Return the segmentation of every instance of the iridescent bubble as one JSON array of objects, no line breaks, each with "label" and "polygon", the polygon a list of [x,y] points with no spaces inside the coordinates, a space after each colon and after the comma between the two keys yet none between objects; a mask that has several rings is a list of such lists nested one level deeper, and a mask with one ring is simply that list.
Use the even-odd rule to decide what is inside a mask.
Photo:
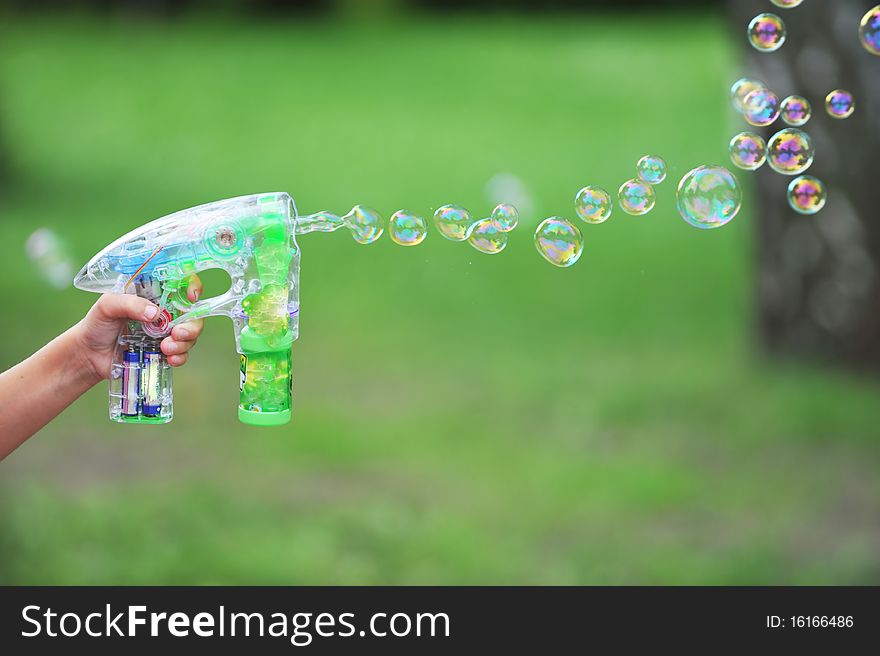
[{"label": "iridescent bubble", "polygon": [[488,254],[496,254],[501,252],[506,246],[508,242],[508,232],[503,230],[502,227],[496,219],[490,217],[478,221],[474,224],[470,235],[468,238],[468,243],[481,252]]},{"label": "iridescent bubble", "polygon": [[368,244],[373,242],[380,238],[384,230],[382,217],[376,210],[362,205],[355,205],[342,219],[351,232],[353,238],[360,244]]},{"label": "iridescent bubble", "polygon": [[811,176],[803,175],[792,180],[788,187],[788,202],[792,209],[801,214],[809,215],[817,213],[824,207],[827,199],[827,191],[823,181]]},{"label": "iridescent bubble", "polygon": [[681,180],[678,186],[676,200],[678,212],[686,222],[695,227],[703,229],[717,228],[726,224],[736,216],[741,207],[742,193],[736,177],[725,168],[716,166],[700,166],[687,173]]},{"label": "iridescent bubble", "polygon": [[454,241],[463,241],[467,239],[474,224],[474,220],[468,210],[460,206],[449,204],[437,209],[433,215],[435,224],[441,235],[447,239]]},{"label": "iridescent bubble", "polygon": [[652,186],[638,179],[633,179],[623,183],[620,187],[618,193],[618,200],[621,207],[625,212],[631,215],[642,215],[647,213],[654,207],[655,201],[655,193]]},{"label": "iridescent bubble", "polygon": [[811,106],[808,100],[802,96],[798,95],[791,95],[782,100],[780,114],[784,122],[792,126],[801,126],[808,122],[811,117]]},{"label": "iridescent bubble", "polygon": [[556,216],[545,219],[537,228],[534,237],[536,249],[547,261],[559,267],[569,267],[577,262],[583,252],[583,237],[579,228],[563,218]]},{"label": "iridescent bubble", "polygon": [[736,166],[741,169],[753,171],[761,167],[766,160],[766,141],[760,136],[750,132],[743,132],[733,137],[729,144],[729,150],[732,162]]},{"label": "iridescent bubble", "polygon": [[763,13],[754,17],[749,23],[747,32],[749,40],[753,47],[758,50],[764,52],[773,52],[784,44],[786,37],[786,31],[784,23],[780,17],[771,13]]},{"label": "iridescent bubble", "polygon": [[730,90],[730,95],[731,101],[735,109],[741,113],[745,111],[745,98],[753,91],[767,89],[767,85],[763,81],[751,78],[743,77],[736,81],[732,86]]},{"label": "iridescent bubble", "polygon": [[403,246],[414,246],[420,244],[427,237],[427,224],[424,218],[405,210],[399,210],[392,215],[389,221],[388,232],[391,239],[397,244]]},{"label": "iridescent bubble", "polygon": [[861,20],[859,30],[859,34],[860,40],[865,50],[874,55],[880,55],[880,4],[867,11]]},{"label": "iridescent bubble", "polygon": [[767,159],[770,166],[773,170],[786,175],[796,175],[802,173],[812,164],[815,153],[812,141],[807,133],[795,128],[786,128],[773,135],[767,144]]},{"label": "iridescent bubble", "polygon": [[600,187],[589,185],[580,190],[577,194],[575,200],[575,209],[578,216],[587,223],[594,224],[602,223],[610,217],[613,209],[613,203],[609,193]]},{"label": "iridescent bubble", "polygon": [[800,5],[803,0],[771,0],[772,3],[778,7],[788,9],[796,7]]},{"label": "iridescent bubble", "polygon": [[643,181],[652,185],[661,183],[666,177],[666,164],[664,160],[657,156],[645,155],[637,162],[637,170],[639,178]]},{"label": "iridescent bubble", "polygon": [[759,89],[751,92],[747,95],[744,101],[744,105],[743,116],[748,123],[754,126],[762,127],[770,125],[778,118],[780,111],[780,102],[778,96],[768,89]]},{"label": "iridescent bubble", "polygon": [[505,203],[499,203],[493,210],[490,217],[497,222],[500,229],[504,232],[509,232],[516,228],[518,224],[518,209],[513,205]]},{"label": "iridescent bubble", "polygon": [[825,104],[827,112],[832,118],[839,119],[843,119],[847,118],[853,113],[855,105],[853,96],[849,91],[838,89],[830,92],[826,97]]}]

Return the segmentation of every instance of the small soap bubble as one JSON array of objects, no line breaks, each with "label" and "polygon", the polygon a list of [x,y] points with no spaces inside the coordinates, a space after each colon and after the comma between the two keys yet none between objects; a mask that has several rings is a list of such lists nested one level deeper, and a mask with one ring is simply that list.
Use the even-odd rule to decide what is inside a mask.
[{"label": "small soap bubble", "polygon": [[578,216],[587,223],[594,224],[599,224],[608,219],[611,215],[613,207],[613,203],[610,194],[600,187],[589,185],[580,190],[577,194],[575,200],[575,209]]},{"label": "small soap bubble", "polygon": [[807,133],[795,128],[786,128],[773,135],[767,144],[767,162],[774,171],[787,175],[796,175],[802,173],[812,164],[815,153],[811,138]]},{"label": "small soap bubble", "polygon": [[763,52],[773,52],[782,46],[786,38],[786,31],[784,23],[780,17],[771,13],[763,13],[754,17],[749,23],[747,32],[750,43],[756,49]]},{"label": "small soap bubble", "polygon": [[795,127],[801,126],[808,122],[811,117],[812,110],[809,101],[801,95],[791,95],[782,100],[781,105],[780,114],[784,122]]},{"label": "small soap bubble", "polygon": [[788,187],[788,201],[791,208],[801,214],[810,215],[819,212],[825,205],[827,198],[827,190],[823,182],[817,178],[806,175],[801,175],[791,181]]},{"label": "small soap bubble", "polygon": [[729,150],[731,159],[734,165],[741,169],[752,171],[756,170],[762,166],[766,160],[766,142],[762,137],[756,134],[748,132],[743,132],[734,136],[729,143]]},{"label": "small soap bubble", "polygon": [[742,77],[731,86],[730,93],[731,102],[736,110],[742,114],[745,110],[745,98],[753,91],[767,89],[767,85],[763,81],[751,78]]},{"label": "small soap bubble", "polygon": [[58,289],[65,289],[71,285],[73,278],[73,265],[68,253],[68,247],[64,240],[49,228],[44,227],[36,230],[28,237],[25,243],[25,250],[29,258],[35,265],[47,283]]},{"label": "small soap bubble", "polygon": [[373,242],[380,238],[384,230],[382,218],[380,214],[374,209],[361,205],[355,205],[342,219],[351,232],[353,238],[360,244],[368,244]]},{"label": "small soap bubble", "polygon": [[480,252],[488,254],[496,254],[501,252],[506,246],[508,242],[508,232],[502,229],[502,227],[496,219],[489,217],[476,222],[468,238],[468,243]]},{"label": "small soap bubble", "polygon": [[692,226],[703,229],[717,228],[726,224],[734,218],[741,208],[742,192],[736,177],[725,168],[716,166],[700,166],[685,174],[678,185],[676,202],[678,211],[682,218]]},{"label": "small soap bubble", "polygon": [[397,244],[403,246],[414,246],[420,244],[427,237],[427,224],[424,218],[405,210],[399,210],[392,215],[389,221],[388,232],[391,239]]},{"label": "small soap bubble", "polygon": [[758,89],[749,93],[744,100],[744,106],[743,115],[746,121],[753,126],[762,127],[770,125],[778,118],[780,111],[780,102],[778,96],[768,89]]},{"label": "small soap bubble", "polygon": [[786,9],[794,8],[800,5],[804,0],[771,0],[772,3],[778,7]]},{"label": "small soap bubble", "polygon": [[454,241],[463,241],[467,239],[474,224],[474,220],[468,210],[463,207],[451,204],[447,204],[437,209],[434,214],[434,221],[437,228],[441,235],[447,239]]},{"label": "small soap bubble", "polygon": [[518,224],[518,211],[514,205],[503,203],[499,203],[493,210],[490,217],[497,222],[500,229],[504,232],[509,232],[516,228]]},{"label": "small soap bubble", "polygon": [[645,155],[637,162],[637,170],[639,178],[644,182],[653,185],[661,183],[666,177],[666,164],[664,160],[657,156]]},{"label": "small soap bubble", "polygon": [[575,264],[581,256],[583,249],[583,237],[579,228],[563,218],[555,216],[546,219],[537,227],[534,237],[536,249],[547,261],[559,267],[569,267]]},{"label": "small soap bubble", "polygon": [[880,55],[880,6],[879,4],[866,12],[860,22],[859,33],[860,40],[865,50],[874,55]]},{"label": "small soap bubble", "polygon": [[633,179],[623,183],[620,187],[618,193],[618,200],[621,207],[626,213],[633,215],[642,215],[647,213],[654,207],[655,201],[655,193],[652,186],[638,179]]},{"label": "small soap bubble", "polygon": [[832,118],[839,119],[843,119],[847,118],[853,113],[855,105],[853,95],[849,91],[838,89],[830,92],[826,97],[825,104],[827,112]]}]

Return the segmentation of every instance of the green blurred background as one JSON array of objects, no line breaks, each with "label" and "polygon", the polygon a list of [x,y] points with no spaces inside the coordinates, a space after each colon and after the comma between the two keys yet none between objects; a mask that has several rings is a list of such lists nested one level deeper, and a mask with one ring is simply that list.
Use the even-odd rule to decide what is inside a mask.
[{"label": "green blurred background", "polygon": [[[280,429],[255,429],[236,423],[238,363],[230,324],[212,318],[188,366],[174,372],[175,420],[166,428],[117,426],[106,420],[106,387],[101,384],[0,465],[0,582],[22,584],[535,584],[879,583],[880,575],[879,384],[797,361],[766,361],[753,346],[753,203],[722,231],[695,231],[676,216],[673,191],[680,176],[698,164],[727,162],[726,142],[738,128],[726,91],[739,72],[738,45],[721,15],[705,8],[567,15],[398,13],[239,18],[195,13],[162,20],[126,15],[16,15],[2,24],[0,123],[12,173],[0,191],[0,293],[4,302],[0,368],[10,367],[83,316],[95,297],[73,289],[55,291],[40,278],[22,249],[27,236],[43,225],[65,238],[77,267],[118,236],[158,216],[199,203],[259,191],[288,190],[304,213],[368,203],[387,215],[402,207],[426,213],[448,201],[488,214],[487,181],[507,171],[529,188],[533,206],[503,254],[491,257],[431,234],[419,248],[400,248],[388,239],[362,247],[341,232],[303,236],[301,337],[294,347],[294,422]],[[553,268],[534,251],[531,232],[543,216],[572,216],[574,192],[587,183],[616,189],[646,153],[662,155],[671,167],[652,214],[638,218],[617,211],[607,224],[584,227],[585,255],[570,271]],[[207,276],[208,293],[222,292],[222,276]]]}]

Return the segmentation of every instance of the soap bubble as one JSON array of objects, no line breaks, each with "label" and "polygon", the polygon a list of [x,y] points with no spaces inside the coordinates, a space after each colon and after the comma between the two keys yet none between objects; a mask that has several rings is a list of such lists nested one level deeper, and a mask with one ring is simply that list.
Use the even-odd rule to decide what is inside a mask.
[{"label": "soap bubble", "polygon": [[583,237],[579,228],[563,218],[556,216],[546,219],[537,227],[534,238],[536,249],[547,261],[559,267],[569,267],[577,262],[583,252]]},{"label": "soap bubble", "polygon": [[741,169],[752,171],[756,170],[762,166],[766,160],[766,142],[762,137],[756,134],[748,132],[743,132],[734,136],[729,143],[729,150],[731,159],[734,165]]},{"label": "soap bubble", "polygon": [[864,48],[870,53],[876,55],[880,55],[880,4],[866,12],[861,21],[859,31],[860,40]]},{"label": "soap bubble", "polygon": [[73,279],[73,264],[68,255],[68,247],[64,240],[49,228],[43,227],[33,232],[27,239],[25,243],[25,250],[28,256],[35,265],[45,280],[55,288],[62,289],[69,287]]},{"label": "soap bubble", "polygon": [[815,151],[809,135],[801,130],[793,128],[786,128],[773,135],[767,144],[767,157],[769,165],[773,170],[786,175],[796,175],[805,171],[813,162]]},{"label": "soap bubble", "polygon": [[770,125],[778,118],[780,111],[780,102],[778,96],[768,89],[758,89],[749,93],[744,100],[744,105],[743,116],[748,123],[754,126],[762,127]]},{"label": "soap bubble", "polygon": [[637,170],[639,178],[643,181],[652,185],[661,183],[666,177],[666,164],[664,160],[657,156],[645,155],[637,162]]},{"label": "soap bubble", "polygon": [[798,95],[791,95],[782,100],[780,113],[784,122],[795,127],[804,125],[811,117],[811,106],[808,100],[802,96]]},{"label": "soap bubble", "polygon": [[467,239],[474,224],[474,220],[468,210],[462,207],[456,205],[448,204],[437,209],[434,214],[434,221],[437,228],[441,235],[447,239],[454,241],[463,241]]},{"label": "soap bubble", "polygon": [[618,200],[622,209],[629,214],[634,215],[642,215],[647,213],[654,207],[655,201],[655,193],[652,186],[638,179],[633,179],[623,183],[620,187],[618,193]]},{"label": "soap bubble", "polygon": [[588,185],[580,190],[577,194],[575,200],[575,209],[578,216],[587,223],[594,224],[598,224],[603,222],[609,218],[612,212],[613,203],[609,193],[600,187]]},{"label": "soap bubble", "polygon": [[353,238],[360,244],[368,244],[373,242],[380,238],[384,230],[382,218],[380,214],[374,209],[361,205],[355,205],[342,219],[351,232]]},{"label": "soap bubble", "polygon": [[735,109],[741,113],[745,111],[745,98],[753,91],[767,89],[767,85],[763,82],[756,79],[743,77],[738,80],[731,86],[730,93],[731,101]]},{"label": "soap bubble", "polygon": [[800,5],[803,0],[771,0],[772,3],[778,7],[788,9],[796,7]]},{"label": "soap bubble", "polygon": [[830,92],[826,97],[825,104],[827,112],[832,118],[841,119],[847,118],[853,113],[855,104],[853,95],[849,91],[838,89]]},{"label": "soap bubble", "polygon": [[497,222],[500,229],[504,232],[509,232],[516,228],[518,224],[518,211],[515,206],[505,203],[499,203],[493,210],[490,217]]},{"label": "soap bubble", "polygon": [[427,237],[427,224],[424,218],[405,210],[399,210],[392,215],[389,221],[388,231],[391,239],[397,244],[403,246],[414,246],[420,244]]},{"label": "soap bubble", "polygon": [[506,246],[508,242],[508,235],[496,219],[489,217],[476,222],[468,238],[468,243],[481,252],[488,254],[496,254],[501,252]]},{"label": "soap bubble", "polygon": [[678,186],[676,204],[679,213],[686,222],[695,227],[703,229],[717,228],[726,224],[735,217],[741,208],[742,192],[736,177],[725,168],[716,166],[700,166],[688,172],[681,180]]},{"label": "soap bubble", "polygon": [[791,181],[788,187],[788,202],[792,209],[801,214],[808,215],[818,213],[824,206],[827,199],[827,189],[822,181],[814,177],[806,175],[801,175]]},{"label": "soap bubble", "polygon": [[771,13],[763,13],[754,17],[749,24],[747,33],[750,42],[755,49],[764,52],[773,52],[784,44],[786,37],[786,31],[784,23],[780,17]]}]

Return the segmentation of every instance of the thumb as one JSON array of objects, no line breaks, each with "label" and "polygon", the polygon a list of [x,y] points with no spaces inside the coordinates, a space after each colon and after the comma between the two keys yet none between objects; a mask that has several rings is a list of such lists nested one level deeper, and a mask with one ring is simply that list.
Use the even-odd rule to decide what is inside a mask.
[{"label": "thumb", "polygon": [[142,320],[151,321],[157,317],[159,311],[158,307],[146,299],[130,294],[103,294],[92,308],[96,319],[103,321],[114,321],[120,319]]}]

